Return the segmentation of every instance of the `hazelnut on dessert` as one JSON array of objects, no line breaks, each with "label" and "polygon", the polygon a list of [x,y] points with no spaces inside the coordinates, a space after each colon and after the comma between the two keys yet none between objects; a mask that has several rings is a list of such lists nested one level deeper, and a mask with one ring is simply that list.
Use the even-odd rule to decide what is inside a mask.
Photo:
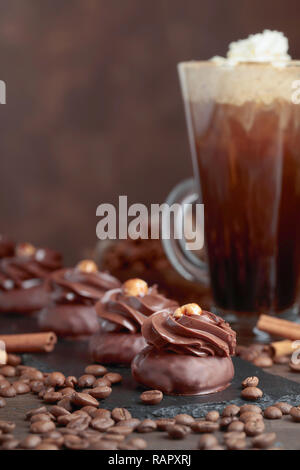
[{"label": "hazelnut on dessert", "polygon": [[147,295],[148,291],[148,285],[144,280],[136,278],[132,279],[130,279],[126,281],[123,285],[122,289],[125,296],[134,296],[134,297]]},{"label": "hazelnut on dessert", "polygon": [[98,270],[98,268],[96,264],[93,260],[81,260],[76,266],[76,270],[77,270],[84,273],[90,273],[97,272]]},{"label": "hazelnut on dessert", "polygon": [[179,319],[180,318],[184,315],[189,316],[196,315],[200,315],[202,314],[202,310],[200,306],[198,304],[194,303],[190,303],[182,306],[176,309],[173,315],[175,319]]},{"label": "hazelnut on dessert", "polygon": [[21,243],[17,245],[16,248],[15,253],[16,251],[16,256],[21,257],[29,257],[35,254],[36,249],[32,244],[28,243]]}]

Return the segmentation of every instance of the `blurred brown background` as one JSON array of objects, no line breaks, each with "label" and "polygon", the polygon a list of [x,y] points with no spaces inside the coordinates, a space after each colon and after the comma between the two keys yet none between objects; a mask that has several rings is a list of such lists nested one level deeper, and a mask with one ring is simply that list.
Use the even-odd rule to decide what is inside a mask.
[{"label": "blurred brown background", "polygon": [[162,202],[172,187],[183,178],[191,175],[184,117],[176,72],[176,62],[189,59],[206,59],[216,54],[225,55],[229,42],[266,28],[282,30],[289,38],[291,55],[300,59],[299,20],[299,0],[238,0],[0,0],[0,78],[7,83],[7,105],[0,106],[1,131],[0,148],[0,203],[1,217],[0,230],[20,239],[59,248],[65,253],[68,262],[74,261],[96,242],[96,207],[102,202],[116,202],[119,194],[127,194],[130,202]]}]

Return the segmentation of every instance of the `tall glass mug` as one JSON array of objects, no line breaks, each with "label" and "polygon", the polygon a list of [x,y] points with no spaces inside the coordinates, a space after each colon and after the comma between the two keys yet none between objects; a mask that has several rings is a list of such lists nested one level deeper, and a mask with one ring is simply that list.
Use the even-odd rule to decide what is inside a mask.
[{"label": "tall glass mug", "polygon": [[[208,62],[189,62],[179,64],[179,73],[185,108],[195,178],[179,185],[168,198],[168,203],[192,201],[197,199],[204,204],[205,220],[205,243],[209,276],[215,307],[225,313],[278,314],[294,311],[297,307],[300,281],[300,106],[297,102],[297,90],[300,86],[300,62],[291,61],[287,66],[276,67],[266,63],[243,63],[233,66]],[[206,265],[193,254],[185,251],[184,246],[174,240],[164,242],[167,254],[174,266],[184,277],[202,282],[205,277]]]}]

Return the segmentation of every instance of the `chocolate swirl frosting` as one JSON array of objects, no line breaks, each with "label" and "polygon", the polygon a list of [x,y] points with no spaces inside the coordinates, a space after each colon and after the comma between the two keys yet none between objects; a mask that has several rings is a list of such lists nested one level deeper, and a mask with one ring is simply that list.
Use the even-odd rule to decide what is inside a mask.
[{"label": "chocolate swirl frosting", "polygon": [[142,325],[146,318],[158,311],[163,309],[170,308],[174,309],[178,306],[177,302],[169,299],[159,293],[156,285],[149,288],[145,295],[130,296],[125,295],[122,288],[112,290],[106,293],[100,301],[96,305],[96,310],[101,320],[101,325],[102,331],[111,332],[127,332],[132,334],[139,333]]},{"label": "chocolate swirl frosting", "polygon": [[85,272],[75,268],[66,268],[55,272],[50,276],[49,281],[50,287],[53,292],[52,297],[56,303],[68,303],[92,305],[102,297],[104,293],[110,289],[116,288],[120,286],[120,282],[108,273],[99,271],[91,272]]},{"label": "chocolate swirl frosting", "polygon": [[0,291],[9,291],[13,289],[25,289],[39,285],[48,277],[51,272],[60,268],[62,264],[61,256],[58,252],[45,248],[41,249],[36,249],[31,255],[21,256],[15,256],[8,258],[3,258],[0,262]]},{"label": "chocolate swirl frosting", "polygon": [[211,356],[229,356],[235,354],[236,338],[236,333],[231,329],[230,325],[221,318],[210,312],[204,311],[199,315],[183,315],[177,318],[174,314],[174,310],[169,309],[158,312],[144,322],[142,329],[142,333],[146,341],[157,349],[161,349],[184,355],[191,355],[200,357]]}]

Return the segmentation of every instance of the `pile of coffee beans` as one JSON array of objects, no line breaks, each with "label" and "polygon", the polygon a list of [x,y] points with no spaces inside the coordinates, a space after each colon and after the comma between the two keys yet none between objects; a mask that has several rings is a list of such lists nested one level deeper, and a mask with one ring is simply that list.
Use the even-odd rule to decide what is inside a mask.
[{"label": "pile of coffee beans", "polygon": [[258,344],[253,344],[247,347],[238,345],[236,351],[236,355],[258,367],[265,368],[269,368],[276,364],[288,365],[290,370],[294,372],[300,372],[300,364],[293,364],[291,361],[291,356],[274,357],[270,345]]},{"label": "pile of coffee beans", "polygon": [[[300,422],[300,407],[294,407],[287,403],[277,403],[263,410],[256,404],[246,404],[240,407],[234,404],[226,406],[222,412],[211,410],[203,418],[195,418],[188,414],[179,414],[173,418],[153,419],[140,420],[132,416],[129,410],[120,406],[112,410],[101,408],[101,400],[113,393],[114,386],[122,381],[122,375],[109,371],[103,365],[89,364],[80,377],[66,376],[60,372],[44,373],[35,368],[22,365],[19,356],[8,355],[8,364],[0,368],[0,407],[5,407],[6,400],[21,394],[32,393],[39,397],[42,402],[39,407],[28,411],[24,417],[27,423],[28,434],[22,439],[16,439],[15,434],[16,427],[14,422],[0,420],[0,450],[22,449],[43,450],[58,450],[62,449],[79,450],[85,449],[96,450],[141,450],[147,448],[147,442],[142,436],[154,432],[164,433],[167,438],[174,440],[181,440],[192,434],[199,434],[198,450],[217,450],[272,449],[277,439],[274,433],[266,432],[265,425],[266,420],[280,419],[286,414],[295,422]],[[258,388],[259,382],[258,377],[248,377],[241,383],[241,392],[244,399],[255,400],[260,398],[264,392]],[[149,405],[159,404],[163,398],[163,394],[157,390],[143,392],[140,398],[143,403]]]}]

